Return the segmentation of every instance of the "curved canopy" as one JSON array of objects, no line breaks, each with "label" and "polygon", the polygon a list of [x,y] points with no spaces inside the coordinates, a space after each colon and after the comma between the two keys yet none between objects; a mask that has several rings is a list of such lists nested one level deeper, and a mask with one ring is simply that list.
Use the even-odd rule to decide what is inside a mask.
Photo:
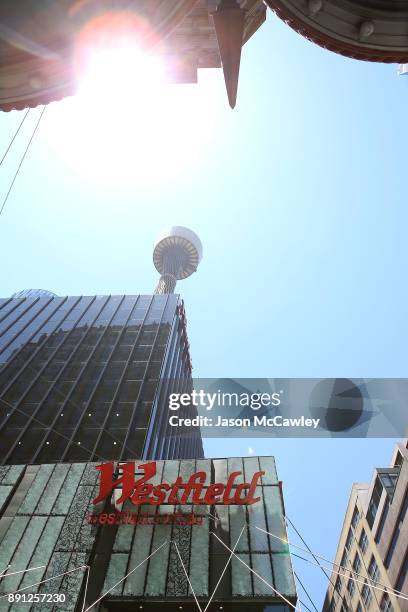
[{"label": "curved canopy", "polygon": [[278,16],[299,33],[319,45],[334,52],[353,58],[364,60],[388,63],[404,63],[408,61],[408,0],[266,0],[267,4]]}]

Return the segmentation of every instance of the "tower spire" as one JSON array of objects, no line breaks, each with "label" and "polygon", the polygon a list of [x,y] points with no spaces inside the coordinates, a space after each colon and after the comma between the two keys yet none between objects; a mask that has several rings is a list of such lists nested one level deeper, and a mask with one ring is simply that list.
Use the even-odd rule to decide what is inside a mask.
[{"label": "tower spire", "polygon": [[236,102],[240,63],[245,23],[245,10],[240,7],[239,3],[235,0],[221,0],[217,10],[213,15],[214,24],[216,32],[229,103],[231,108],[235,108]]}]

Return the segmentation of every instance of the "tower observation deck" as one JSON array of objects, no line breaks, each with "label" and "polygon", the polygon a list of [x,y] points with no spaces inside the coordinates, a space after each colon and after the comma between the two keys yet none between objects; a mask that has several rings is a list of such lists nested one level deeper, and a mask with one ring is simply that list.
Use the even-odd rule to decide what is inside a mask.
[{"label": "tower observation deck", "polygon": [[179,226],[175,226],[163,232],[158,238],[154,246],[153,258],[153,262],[157,270],[161,275],[154,294],[165,294],[174,293],[177,281],[188,277],[195,272],[202,258],[202,245],[200,240],[196,234],[191,230],[187,228]]}]

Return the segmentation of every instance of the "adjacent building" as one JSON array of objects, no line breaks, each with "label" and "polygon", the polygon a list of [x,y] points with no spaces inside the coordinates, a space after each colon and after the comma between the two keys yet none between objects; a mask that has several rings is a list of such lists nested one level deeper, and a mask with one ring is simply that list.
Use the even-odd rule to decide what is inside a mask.
[{"label": "adjacent building", "polygon": [[359,612],[375,610],[383,612],[406,612],[408,608],[408,598],[395,597],[395,591],[408,594],[408,441],[396,445],[390,467],[376,468],[371,484],[354,484],[347,509],[335,560],[335,572],[333,572],[325,600],[324,609],[333,612],[344,612],[348,610]]}]

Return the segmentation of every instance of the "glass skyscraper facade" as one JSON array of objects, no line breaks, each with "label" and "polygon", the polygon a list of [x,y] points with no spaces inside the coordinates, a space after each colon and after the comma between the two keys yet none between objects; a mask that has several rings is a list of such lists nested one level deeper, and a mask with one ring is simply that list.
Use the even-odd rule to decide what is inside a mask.
[{"label": "glass skyscraper facade", "polygon": [[168,406],[165,401],[169,385],[176,385],[178,392],[192,387],[191,367],[183,303],[177,295],[142,295],[59,297],[44,292],[26,292],[23,296],[0,300],[0,464],[124,460],[147,458],[201,458],[203,453],[200,431],[189,428],[189,436],[166,436]]}]

